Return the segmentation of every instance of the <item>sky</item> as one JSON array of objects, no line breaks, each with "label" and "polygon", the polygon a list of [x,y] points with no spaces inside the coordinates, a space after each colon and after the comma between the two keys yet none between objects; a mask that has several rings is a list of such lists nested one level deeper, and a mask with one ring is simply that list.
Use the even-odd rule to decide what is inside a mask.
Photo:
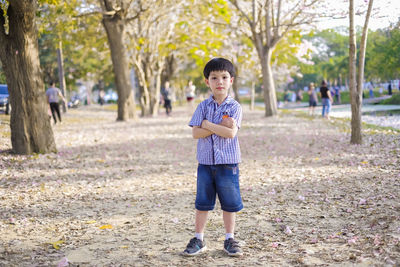
[{"label": "sky", "polygon": [[[395,23],[399,21],[400,15],[400,0],[374,0],[373,7],[374,10],[369,22],[369,29],[374,30],[385,28],[389,27],[391,23]],[[333,28],[339,26],[349,26],[349,21],[348,17],[343,19],[328,19],[324,20],[320,23],[320,27],[325,28]],[[356,26],[363,26],[365,19],[365,14],[361,16],[356,16],[355,20]],[[364,10],[366,10],[367,5],[366,0],[355,0],[355,6],[359,8],[365,7]],[[338,3],[334,6],[338,10],[346,10],[348,14],[348,3],[342,4]]]}]

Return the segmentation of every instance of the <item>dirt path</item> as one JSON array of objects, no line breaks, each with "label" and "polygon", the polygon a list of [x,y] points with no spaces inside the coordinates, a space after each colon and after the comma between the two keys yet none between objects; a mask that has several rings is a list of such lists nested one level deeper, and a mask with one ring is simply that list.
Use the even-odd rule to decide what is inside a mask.
[{"label": "dirt path", "polygon": [[[366,131],[363,146],[349,146],[349,129],[340,124],[283,113],[276,118],[264,118],[261,111],[245,112],[242,127],[239,132],[243,162],[240,167],[242,192],[245,208],[238,214],[236,238],[242,241],[245,255],[238,259],[227,258],[222,251],[224,233],[220,205],[210,215],[205,237],[209,249],[205,254],[195,258],[186,258],[179,255],[193,234],[195,185],[196,179],[195,141],[188,126],[189,116],[183,109],[177,109],[171,117],[146,118],[135,122],[115,122],[115,112],[93,107],[71,110],[65,117],[63,124],[53,127],[59,152],[55,154],[27,156],[0,154],[0,266],[56,266],[68,260],[70,266],[243,266],[266,265],[271,266],[332,265],[384,265],[395,266],[400,264],[400,137],[389,132]],[[10,149],[8,128],[1,127],[0,150]]]}]

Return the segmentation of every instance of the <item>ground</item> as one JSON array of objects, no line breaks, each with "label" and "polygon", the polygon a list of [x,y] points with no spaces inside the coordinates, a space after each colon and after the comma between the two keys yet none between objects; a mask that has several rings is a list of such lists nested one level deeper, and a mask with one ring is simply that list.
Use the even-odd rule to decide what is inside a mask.
[{"label": "ground", "polygon": [[224,228],[219,203],[210,215],[205,234],[208,250],[202,255],[192,258],[183,257],[181,253],[194,233],[194,204],[196,180],[196,141],[192,139],[189,124],[190,115],[185,108],[176,108],[170,118],[162,114],[156,118],[141,118],[137,121],[115,122],[116,111],[93,106],[68,111],[62,124],[53,126],[58,153],[28,156],[12,155],[6,151],[11,148],[9,128],[1,116],[0,132],[0,266],[228,266],[252,266],[256,265],[277,266],[400,266],[400,175],[399,168],[400,142],[398,133],[387,130],[364,130],[362,145],[349,145],[350,135],[348,123],[338,119],[330,121],[291,112],[281,112],[275,118],[265,118],[261,110],[251,111],[245,108],[242,126],[239,132],[243,161],[240,166],[241,189],[245,207],[237,216],[236,238],[241,242],[244,252],[242,258],[228,258],[223,251]]}]

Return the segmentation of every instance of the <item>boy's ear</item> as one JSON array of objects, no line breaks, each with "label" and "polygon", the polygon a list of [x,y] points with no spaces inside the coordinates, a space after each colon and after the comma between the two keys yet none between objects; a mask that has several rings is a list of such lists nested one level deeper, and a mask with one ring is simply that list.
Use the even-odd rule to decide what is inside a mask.
[{"label": "boy's ear", "polygon": [[209,82],[207,78],[204,79],[206,80],[204,80],[207,86],[209,87]]}]

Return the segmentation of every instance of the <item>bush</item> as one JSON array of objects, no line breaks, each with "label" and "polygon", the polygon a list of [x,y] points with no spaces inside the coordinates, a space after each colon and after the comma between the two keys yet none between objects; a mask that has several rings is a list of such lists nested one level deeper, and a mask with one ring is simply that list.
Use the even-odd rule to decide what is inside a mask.
[{"label": "bush", "polygon": [[378,104],[391,105],[400,105],[400,93],[396,93],[394,94],[393,94],[391,98],[383,100],[383,101]]}]

